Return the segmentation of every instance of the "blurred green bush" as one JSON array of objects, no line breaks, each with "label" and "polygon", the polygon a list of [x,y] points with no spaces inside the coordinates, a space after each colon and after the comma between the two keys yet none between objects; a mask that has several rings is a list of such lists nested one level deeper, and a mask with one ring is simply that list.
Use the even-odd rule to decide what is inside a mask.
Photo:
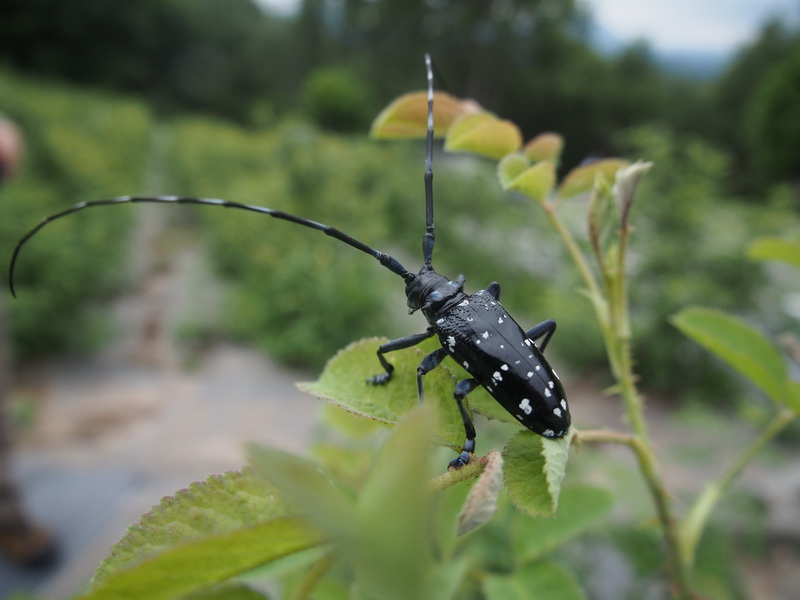
[{"label": "blurred green bush", "polygon": [[[275,129],[249,130],[205,118],[180,120],[160,128],[168,134],[166,147],[153,154],[153,121],[142,104],[70,90],[0,73],[0,107],[25,129],[28,148],[22,174],[3,191],[0,203],[1,251],[7,257],[19,236],[42,217],[78,202],[139,191],[142,178],[155,169],[168,184],[151,192],[216,197],[273,207],[332,225],[396,257],[409,269],[419,269],[424,218],[424,151],[422,142],[384,143],[323,133],[304,121],[285,121]],[[728,193],[728,156],[707,144],[654,126],[621,133],[616,141],[625,156],[655,161],[635,209],[632,309],[638,371],[647,387],[672,390],[704,385],[719,392],[728,377],[668,324],[667,317],[688,304],[708,304],[739,313],[758,309],[761,268],[743,259],[743,248],[757,233],[780,231],[790,204],[742,202]],[[241,212],[177,207],[181,219],[208,232],[208,253],[228,292],[220,323],[190,324],[184,329],[199,337],[222,332],[256,344],[285,362],[318,366],[348,342],[369,335],[397,336],[424,330],[423,319],[406,315],[401,281],[368,257],[311,230]],[[437,244],[433,264],[445,275],[466,274],[468,291],[477,291],[495,279],[502,284],[502,300],[524,328],[550,317],[559,320],[558,334],[550,350],[570,365],[573,373],[584,376],[605,368],[603,349],[586,300],[573,293],[578,281],[564,265],[564,251],[537,209],[518,196],[500,193],[492,166],[473,157],[436,154],[435,167]],[[24,249],[18,271],[19,301],[10,304],[19,357],[90,344],[97,301],[120,284],[126,246],[120,242],[136,211],[122,207],[88,212],[56,223]],[[571,224],[578,232],[586,226],[576,220]],[[581,200],[573,200],[577,217]]]},{"label": "blurred green bush", "polygon": [[[0,255],[8,261],[15,242],[43,217],[81,201],[130,193],[140,187],[152,125],[148,110],[140,103],[107,95],[77,91],[0,71],[0,110],[18,124],[24,135],[25,151],[19,175],[8,182],[0,192]],[[131,220],[130,212],[97,210],[80,219],[66,219],[55,224],[26,246],[20,258],[15,280],[19,301],[9,303],[10,321],[17,358],[91,345],[93,333],[99,332],[92,300],[109,293],[120,281],[120,265],[125,257],[125,246],[119,242],[129,228]]]}]

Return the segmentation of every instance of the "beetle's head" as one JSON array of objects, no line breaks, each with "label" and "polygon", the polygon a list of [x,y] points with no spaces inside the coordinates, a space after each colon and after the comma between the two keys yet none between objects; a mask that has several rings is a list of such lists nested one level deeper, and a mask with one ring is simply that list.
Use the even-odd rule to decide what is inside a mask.
[{"label": "beetle's head", "polygon": [[432,267],[425,265],[421,270],[419,274],[409,281],[406,286],[407,303],[410,314],[421,308],[425,314],[434,313],[446,303],[463,292],[463,278],[461,277],[454,281],[447,278],[435,272]]}]

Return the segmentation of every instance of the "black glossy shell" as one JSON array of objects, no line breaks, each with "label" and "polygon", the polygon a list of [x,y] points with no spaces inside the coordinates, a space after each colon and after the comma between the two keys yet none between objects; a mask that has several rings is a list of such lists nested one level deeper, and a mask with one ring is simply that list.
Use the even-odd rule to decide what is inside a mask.
[{"label": "black glossy shell", "polygon": [[432,324],[445,351],[474,378],[511,414],[529,429],[543,436],[553,438],[562,437],[568,430],[571,420],[564,390],[556,374],[534,342],[526,337],[525,333],[492,295],[483,290],[469,296],[439,316]]}]

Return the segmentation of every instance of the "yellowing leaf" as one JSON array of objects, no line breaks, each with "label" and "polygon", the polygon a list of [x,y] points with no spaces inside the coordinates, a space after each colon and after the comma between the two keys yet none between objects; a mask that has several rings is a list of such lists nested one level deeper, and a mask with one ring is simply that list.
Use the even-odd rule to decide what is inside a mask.
[{"label": "yellowing leaf", "polygon": [[[427,132],[427,115],[428,109],[427,92],[416,92],[403,95],[392,102],[376,117],[371,127],[370,136],[377,139],[404,139],[424,137]],[[436,137],[443,137],[457,118],[473,110],[471,103],[463,102],[448,94],[441,92],[435,92],[433,105],[434,123],[434,133]]]},{"label": "yellowing leaf", "polygon": [[503,487],[503,463],[502,456],[496,449],[488,454],[486,465],[478,480],[472,487],[458,516],[457,536],[464,535],[486,523],[494,514],[497,509],[497,499]]},{"label": "yellowing leaf", "polygon": [[498,160],[506,155],[519,149],[522,143],[522,136],[517,126],[510,121],[501,120],[486,111],[467,115],[455,122],[448,133],[445,142],[445,149],[449,151],[463,151],[477,154]]},{"label": "yellowing leaf", "polygon": [[556,179],[556,172],[554,163],[547,161],[542,161],[525,170],[508,185],[508,188],[519,192],[539,202],[543,202],[547,197],[555,185]]},{"label": "yellowing leaf", "polygon": [[753,241],[747,249],[747,257],[754,260],[770,260],[779,261],[800,268],[800,242],[774,237],[762,237]]},{"label": "yellowing leaf", "polygon": [[514,152],[506,155],[503,159],[499,161],[497,169],[497,175],[503,189],[508,189],[511,182],[515,179],[526,169],[531,165],[530,161],[521,153]]},{"label": "yellowing leaf", "polygon": [[609,183],[613,183],[618,170],[629,165],[628,161],[613,158],[611,159],[601,159],[582,166],[577,167],[567,174],[561,184],[558,194],[560,198],[568,198],[580,195],[589,192],[593,187],[597,176],[602,175]]},{"label": "yellowing leaf", "polygon": [[523,149],[523,154],[533,162],[548,160],[557,162],[563,149],[564,139],[559,133],[547,132],[538,135],[526,144]]}]

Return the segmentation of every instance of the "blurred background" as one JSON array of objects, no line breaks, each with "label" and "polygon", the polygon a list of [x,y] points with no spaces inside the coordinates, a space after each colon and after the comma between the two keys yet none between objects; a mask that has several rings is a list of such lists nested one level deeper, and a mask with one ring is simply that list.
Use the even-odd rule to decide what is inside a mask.
[{"label": "blurred background", "polygon": [[[684,462],[705,471],[674,476],[695,490],[749,422],[759,423],[766,409],[759,395],[671,327],[667,319],[685,305],[702,304],[734,312],[789,348],[797,348],[800,282],[791,270],[747,261],[743,251],[757,235],[798,236],[800,188],[800,3],[795,0],[686,1],[570,0],[142,0],[117,4],[99,0],[4,0],[0,5],[0,113],[17,123],[25,142],[18,173],[0,189],[0,257],[9,257],[15,243],[38,219],[81,201],[130,194],[175,194],[214,197],[275,207],[333,225],[417,268],[423,224],[423,144],[369,141],[370,121],[397,95],[424,87],[423,52],[433,54],[438,87],[518,123],[526,140],[543,131],[559,131],[566,139],[562,173],[588,158],[612,156],[655,161],[635,209],[631,288],[638,371],[663,432],[663,445],[683,445]],[[398,280],[352,250],[314,232],[246,214],[193,207],[123,206],[88,211],[50,225],[21,254],[15,281],[19,300],[6,303],[16,384],[8,400],[19,440],[18,477],[38,518],[52,526],[76,556],[101,532],[113,542],[136,512],[210,470],[239,467],[241,440],[254,437],[301,450],[312,438],[317,403],[294,394],[291,381],[312,378],[336,349],[367,335],[401,336],[424,329],[421,319],[407,317]],[[498,189],[492,164],[468,157],[436,153],[437,271],[466,275],[469,292],[500,280],[505,304],[527,327],[548,317],[558,320],[558,334],[548,349],[578,396],[589,398],[576,423],[620,425],[618,408],[600,397],[609,380],[600,335],[563,250],[535,207]],[[800,470],[787,470],[800,442],[798,429],[785,434],[764,468],[766,480],[754,479],[719,530],[721,548],[746,567],[734,576],[741,598],[777,598],[795,559],[800,538]],[[91,572],[72,565],[71,575],[23,575],[0,563],[8,588],[69,593]],[[95,522],[77,533],[53,521],[51,502],[78,482],[99,508],[62,514],[74,526],[88,512]],[[173,470],[129,514],[106,506],[139,489],[175,446],[181,448]],[[781,521],[772,508],[789,497],[793,502]],[[162,426],[164,414],[179,424],[181,435]],[[785,481],[776,492],[763,481]],[[686,431],[697,433],[688,453]],[[205,450],[186,450],[192,439]]]}]

